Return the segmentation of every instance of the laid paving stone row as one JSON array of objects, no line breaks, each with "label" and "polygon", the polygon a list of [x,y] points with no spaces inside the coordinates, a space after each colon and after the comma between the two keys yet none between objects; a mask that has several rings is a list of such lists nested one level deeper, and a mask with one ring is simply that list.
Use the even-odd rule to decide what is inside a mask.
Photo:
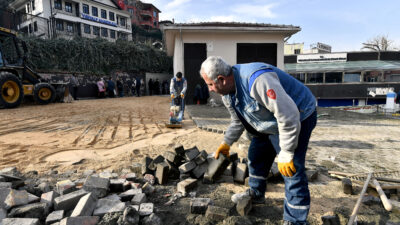
[{"label": "laid paving stone row", "polygon": [[211,132],[223,134],[226,130],[230,123],[230,119],[215,120],[199,118],[192,118],[192,119],[198,128],[204,130]]}]

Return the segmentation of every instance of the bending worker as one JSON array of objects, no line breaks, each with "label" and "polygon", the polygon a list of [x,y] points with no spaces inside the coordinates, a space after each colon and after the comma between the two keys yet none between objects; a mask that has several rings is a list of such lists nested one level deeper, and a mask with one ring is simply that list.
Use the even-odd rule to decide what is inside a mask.
[{"label": "bending worker", "polygon": [[231,123],[225,134],[223,143],[217,149],[215,156],[217,159],[221,153],[228,156],[231,145],[238,140],[245,128],[252,137],[248,151],[249,181],[250,190],[232,196],[232,201],[236,203],[245,196],[250,196],[254,204],[265,202],[266,181],[268,174],[276,156],[279,170],[285,180],[284,224],[306,224],[310,203],[310,196],[305,169],[305,159],[307,148],[312,131],[316,125],[316,100],[308,88],[290,75],[271,65],[263,63],[253,63],[230,66],[221,57],[210,56],[202,63],[200,73],[205,82],[211,91],[221,94],[224,105],[228,108],[231,116]]},{"label": "bending worker", "polygon": [[181,103],[182,119],[184,119],[184,114],[185,104],[184,99],[187,88],[187,82],[185,78],[183,77],[181,72],[177,72],[179,73],[176,73],[175,77],[171,79],[170,86],[171,99],[173,100],[175,97],[180,96],[181,98]]}]

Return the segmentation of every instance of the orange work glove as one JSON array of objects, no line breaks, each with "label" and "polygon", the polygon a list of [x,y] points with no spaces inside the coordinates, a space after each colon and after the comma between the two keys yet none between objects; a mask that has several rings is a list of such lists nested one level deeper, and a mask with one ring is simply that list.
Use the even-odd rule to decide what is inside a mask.
[{"label": "orange work glove", "polygon": [[294,165],[293,158],[293,153],[292,153],[285,151],[281,151],[278,156],[278,168],[280,172],[283,176],[290,177],[291,177],[296,173],[296,169]]},{"label": "orange work glove", "polygon": [[174,94],[171,94],[171,99],[174,99],[175,98]]},{"label": "orange work glove", "polygon": [[184,94],[182,92],[181,95],[180,95],[182,99],[184,98]]},{"label": "orange work glove", "polygon": [[221,153],[226,156],[229,157],[229,154],[230,146],[224,142],[224,143],[221,144],[218,148],[215,154],[215,159],[218,159],[219,158],[219,154]]},{"label": "orange work glove", "polygon": [[292,177],[296,172],[296,170],[292,159],[289,163],[282,163],[278,162],[278,168],[281,174],[287,177]]}]

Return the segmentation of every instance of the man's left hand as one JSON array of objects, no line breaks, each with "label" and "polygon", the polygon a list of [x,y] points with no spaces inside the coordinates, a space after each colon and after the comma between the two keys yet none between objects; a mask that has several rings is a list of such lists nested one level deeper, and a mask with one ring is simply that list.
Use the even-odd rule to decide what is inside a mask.
[{"label": "man's left hand", "polygon": [[278,162],[278,168],[281,174],[287,177],[292,177],[296,172],[295,166],[294,165],[293,160],[289,161],[291,162],[285,163]]},{"label": "man's left hand", "polygon": [[181,93],[181,98],[184,98],[184,94]]}]

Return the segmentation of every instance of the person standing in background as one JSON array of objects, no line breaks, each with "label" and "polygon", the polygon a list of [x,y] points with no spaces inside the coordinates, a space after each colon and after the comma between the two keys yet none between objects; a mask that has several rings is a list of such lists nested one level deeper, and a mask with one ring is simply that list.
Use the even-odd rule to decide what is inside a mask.
[{"label": "person standing in background", "polygon": [[105,85],[104,80],[102,77],[97,83],[98,91],[98,97],[100,98],[104,98],[105,96],[106,89]]},{"label": "person standing in background", "polygon": [[124,96],[123,89],[123,84],[121,80],[119,79],[121,78],[117,78],[117,85],[118,93],[119,97],[123,97]]},{"label": "person standing in background", "polygon": [[151,77],[148,82],[148,88],[150,97],[151,96],[153,95],[153,81]]},{"label": "person standing in background", "polygon": [[74,100],[77,100],[77,94],[79,83],[78,79],[76,78],[76,74],[72,74],[70,80],[70,91],[72,96]]},{"label": "person standing in background", "polygon": [[136,91],[137,97],[140,97],[141,95],[141,80],[138,76],[136,79],[136,84],[135,88],[136,86]]},{"label": "person standing in background", "polygon": [[114,96],[115,98],[115,83],[113,82],[111,76],[107,82],[107,86],[108,96],[113,98]]},{"label": "person standing in background", "polygon": [[159,95],[160,93],[160,83],[158,77],[153,84],[154,89],[154,93],[155,95]]}]

